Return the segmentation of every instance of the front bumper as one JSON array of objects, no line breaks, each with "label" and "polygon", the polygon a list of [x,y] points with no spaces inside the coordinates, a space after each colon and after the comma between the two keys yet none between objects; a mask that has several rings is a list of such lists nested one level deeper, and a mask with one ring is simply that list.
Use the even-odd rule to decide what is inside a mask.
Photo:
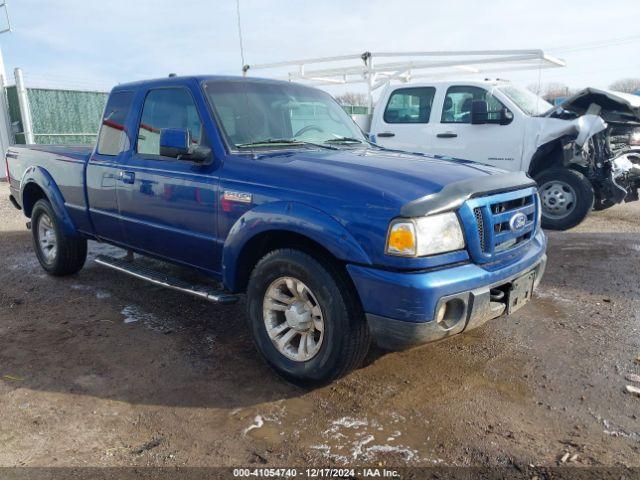
[{"label": "front bumper", "polygon": [[[535,288],[543,276],[546,264],[546,239],[541,232],[535,236],[526,252],[510,262],[492,266],[482,266],[474,264],[467,264],[435,271],[414,273],[388,271],[352,265],[347,266],[363,305],[370,330],[378,345],[386,349],[396,350],[436,340],[478,327],[493,318],[503,315],[506,309],[496,308],[496,303],[491,301],[491,289],[508,286],[512,281],[530,272],[535,272]],[[439,324],[435,319],[437,309],[442,302],[453,300],[461,307],[456,321],[450,324]]]}]

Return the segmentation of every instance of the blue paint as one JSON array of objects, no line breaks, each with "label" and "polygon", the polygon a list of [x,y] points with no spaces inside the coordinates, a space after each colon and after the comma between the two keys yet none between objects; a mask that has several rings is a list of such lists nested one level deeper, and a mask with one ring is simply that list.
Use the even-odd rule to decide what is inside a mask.
[{"label": "blue paint", "polygon": [[[491,211],[491,205],[526,196],[535,199],[535,188],[470,199],[458,212],[465,235],[466,249],[425,258],[404,258],[385,255],[385,244],[389,222],[399,216],[403,204],[436,192],[453,182],[499,174],[501,170],[470,162],[388,150],[369,144],[328,149],[310,147],[247,151],[234,150],[225,142],[202,88],[203,82],[274,82],[266,80],[198,76],[166,78],[117,86],[112,92],[130,92],[131,107],[116,126],[128,148],[114,156],[78,148],[46,146],[11,147],[10,169],[12,178],[22,178],[21,188],[34,181],[43,189],[67,230],[190,267],[222,281],[231,292],[239,289],[240,254],[249,241],[266,232],[289,232],[310,238],[346,264],[367,312],[408,321],[430,321],[437,298],[505,278],[534,264],[544,253],[546,241],[536,222],[538,202],[518,209],[529,218],[521,232],[495,231],[495,226],[510,219]],[[185,88],[192,98],[211,152],[210,161],[195,162],[135,152],[144,100],[151,89]],[[484,250],[480,245],[475,208],[483,210],[486,233]],[[167,132],[163,141],[173,146],[184,143],[183,132]],[[524,234],[530,236],[516,245],[498,252],[498,244],[519,238]],[[29,201],[20,195],[19,202]]]},{"label": "blue paint", "polygon": [[[30,190],[32,185],[37,185],[49,200],[55,214],[61,222],[62,228],[67,235],[77,235],[78,232],[69,212],[65,205],[65,201],[58,186],[48,171],[39,166],[32,166],[27,168],[22,176],[20,184],[20,193],[19,198],[24,198],[24,194],[25,190]],[[23,202],[23,206],[30,212],[36,199],[29,199],[28,203]]]},{"label": "blue paint", "polygon": [[485,266],[471,263],[430,272],[401,272],[376,269],[362,266],[350,265],[347,268],[355,284],[364,308],[367,313],[410,322],[427,322],[433,320],[438,299],[444,296],[460,293],[484,286],[498,283],[532,267],[543,257],[546,246],[546,239],[541,230],[529,244],[529,248],[514,259],[500,261],[489,268]]}]

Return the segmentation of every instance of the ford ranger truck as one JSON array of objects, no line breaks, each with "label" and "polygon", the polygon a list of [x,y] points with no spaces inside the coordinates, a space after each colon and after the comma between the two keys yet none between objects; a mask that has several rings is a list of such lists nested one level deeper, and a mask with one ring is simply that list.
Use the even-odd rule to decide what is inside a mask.
[{"label": "ford ranger truck", "polygon": [[[125,257],[99,255],[97,264],[217,303],[232,303],[245,293],[248,325],[258,351],[277,372],[290,381],[305,384],[327,383],[361,364],[372,339],[385,349],[399,349],[452,336],[514,312],[527,303],[544,272],[546,239],[540,227],[540,203],[534,181],[521,172],[507,173],[489,166],[388,150],[372,144],[328,93],[294,83],[231,77],[196,76],[167,78],[120,85],[110,92],[95,148],[41,145],[11,146],[6,155],[12,201],[29,219],[35,252],[42,268],[52,275],[75,275],[85,264],[88,239],[127,249]],[[162,273],[163,262],[195,269],[205,281],[195,284],[178,275]]]},{"label": "ford ranger truck", "polygon": [[382,94],[373,113],[370,137],[384,147],[477,161],[510,171],[525,171],[538,182],[542,205],[543,228],[565,230],[578,225],[592,209],[602,210],[622,202],[638,201],[640,185],[640,96],[590,88],[582,90],[555,107],[530,91],[506,81],[453,81],[389,85]]}]

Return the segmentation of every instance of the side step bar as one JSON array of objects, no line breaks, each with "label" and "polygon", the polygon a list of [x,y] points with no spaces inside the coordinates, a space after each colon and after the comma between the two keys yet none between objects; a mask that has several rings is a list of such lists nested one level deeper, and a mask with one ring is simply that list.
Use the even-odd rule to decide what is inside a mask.
[{"label": "side step bar", "polygon": [[135,265],[131,262],[125,260],[103,255],[99,255],[95,258],[95,262],[106,267],[119,271],[154,284],[196,296],[215,303],[226,304],[231,304],[238,301],[238,296],[231,294],[225,292],[206,285],[192,285],[178,278],[172,277],[146,267],[139,265]]}]

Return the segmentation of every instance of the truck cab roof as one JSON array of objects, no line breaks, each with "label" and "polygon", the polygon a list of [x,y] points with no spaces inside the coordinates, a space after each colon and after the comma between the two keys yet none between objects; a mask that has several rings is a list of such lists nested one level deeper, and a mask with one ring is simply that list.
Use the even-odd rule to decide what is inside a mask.
[{"label": "truck cab roof", "polygon": [[269,79],[254,77],[247,77],[227,75],[204,75],[172,76],[163,77],[152,79],[148,79],[120,84],[113,88],[113,91],[125,90],[134,88],[138,88],[142,86],[147,87],[173,85],[182,85],[190,82],[201,83],[205,81],[225,81],[234,82],[246,80],[255,83],[278,84],[288,84],[291,82],[280,80]]}]

